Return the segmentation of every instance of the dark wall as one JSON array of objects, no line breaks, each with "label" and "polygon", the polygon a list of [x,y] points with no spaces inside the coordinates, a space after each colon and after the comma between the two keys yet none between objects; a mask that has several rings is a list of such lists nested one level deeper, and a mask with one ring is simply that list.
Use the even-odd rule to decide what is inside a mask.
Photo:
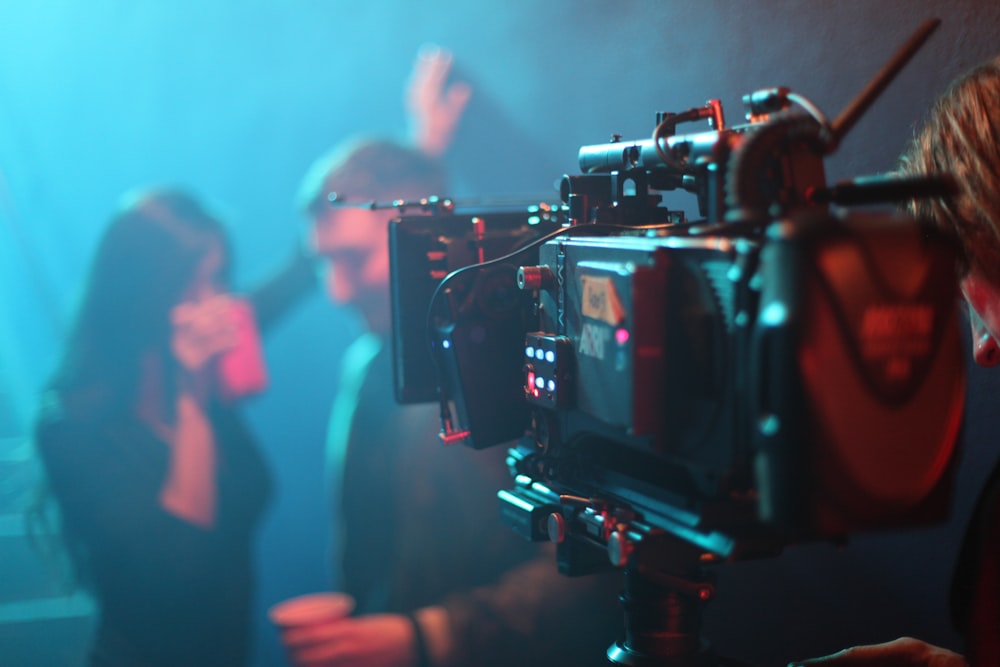
[{"label": "dark wall", "polygon": [[[403,133],[402,90],[418,45],[431,40],[454,50],[459,72],[475,85],[475,96],[452,155],[456,195],[547,193],[560,174],[574,172],[577,147],[619,134],[632,139],[650,135],[656,110],[678,111],[719,97],[731,123],[739,121],[741,94],[760,87],[786,84],[814,101],[835,116],[924,18],[941,17],[941,29],[852,131],[828,165],[830,180],[888,169],[933,99],[954,76],[994,53],[1000,31],[1000,5],[987,1],[903,0],[684,2],[570,0],[408,3],[403,1],[278,3],[262,0],[150,2],[67,1],[0,4],[0,202],[3,266],[0,377],[7,431],[24,429],[36,390],[53,363],[55,348],[95,241],[119,193],[135,185],[170,181],[189,186],[213,200],[232,223],[244,285],[279,264],[303,231],[291,202],[302,172],[323,149],[355,131]],[[969,447],[955,521],[946,527],[910,535],[859,540],[840,553],[825,545],[797,549],[772,562],[740,565],[721,573],[720,597],[709,607],[706,631],[720,650],[768,664],[904,632],[954,644],[945,616],[944,592],[960,524],[992,453],[993,404],[978,397],[970,410]],[[283,597],[325,586],[327,523],[321,465],[326,416],[336,387],[339,351],[356,331],[356,322],[314,296],[268,340],[273,390],[249,407],[279,481],[279,497],[261,534],[261,608]],[[280,656],[273,633],[264,625],[259,648],[263,662]],[[973,396],[993,391],[985,375],[972,374]]]}]

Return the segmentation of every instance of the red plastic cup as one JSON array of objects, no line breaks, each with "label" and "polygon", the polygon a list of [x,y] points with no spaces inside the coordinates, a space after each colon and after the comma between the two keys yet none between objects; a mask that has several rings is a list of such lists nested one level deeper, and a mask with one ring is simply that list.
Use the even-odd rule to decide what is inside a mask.
[{"label": "red plastic cup", "polygon": [[268,375],[261,342],[252,305],[246,300],[233,298],[230,307],[230,316],[235,326],[235,344],[220,356],[218,369],[221,394],[228,402],[263,392],[268,386]]},{"label": "red plastic cup", "polygon": [[296,666],[321,665],[330,657],[333,647],[325,645],[329,629],[348,616],[353,611],[355,600],[345,593],[325,592],[304,595],[289,599],[273,605],[268,612],[269,619],[278,627],[291,664]]}]

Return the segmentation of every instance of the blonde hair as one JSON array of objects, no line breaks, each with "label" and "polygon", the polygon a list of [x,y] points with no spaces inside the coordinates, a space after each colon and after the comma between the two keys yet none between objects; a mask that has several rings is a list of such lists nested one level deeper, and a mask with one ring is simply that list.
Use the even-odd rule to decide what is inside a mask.
[{"label": "blonde hair", "polygon": [[959,185],[957,194],[949,198],[913,200],[910,210],[917,215],[931,219],[944,227],[954,229],[962,244],[968,269],[975,268],[996,284],[1000,284],[1000,56],[982,64],[955,81],[934,105],[926,122],[901,158],[900,172],[911,175],[951,174]]}]

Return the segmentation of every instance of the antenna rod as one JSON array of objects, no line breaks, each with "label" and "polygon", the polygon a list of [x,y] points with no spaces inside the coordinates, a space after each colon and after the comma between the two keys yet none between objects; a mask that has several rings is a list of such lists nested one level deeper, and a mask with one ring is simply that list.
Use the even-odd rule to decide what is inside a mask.
[{"label": "antenna rod", "polygon": [[940,19],[927,19],[909,39],[883,67],[843,112],[832,123],[834,143],[839,143],[871,105],[915,54],[941,23]]}]

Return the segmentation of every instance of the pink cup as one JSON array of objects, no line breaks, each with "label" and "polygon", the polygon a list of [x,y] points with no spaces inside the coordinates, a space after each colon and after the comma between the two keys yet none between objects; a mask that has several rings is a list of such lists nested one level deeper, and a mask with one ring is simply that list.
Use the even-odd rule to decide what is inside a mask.
[{"label": "pink cup", "polygon": [[352,597],[343,593],[328,592],[303,595],[283,601],[272,606],[268,612],[269,619],[279,628],[292,665],[307,665],[322,664],[323,658],[329,651],[324,645],[328,629],[349,615],[353,610],[355,602]]}]

